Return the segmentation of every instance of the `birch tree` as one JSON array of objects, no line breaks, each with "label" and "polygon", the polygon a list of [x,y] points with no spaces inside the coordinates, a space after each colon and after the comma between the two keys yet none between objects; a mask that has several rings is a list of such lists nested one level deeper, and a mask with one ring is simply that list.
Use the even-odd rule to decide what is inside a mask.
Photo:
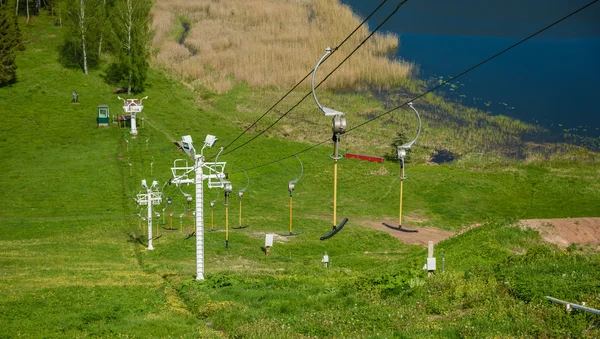
[{"label": "birch tree", "polygon": [[118,61],[111,66],[108,72],[109,78],[119,85],[126,88],[129,94],[135,91],[141,91],[145,82],[148,64],[150,37],[149,24],[149,14],[151,7],[151,2],[148,0],[117,0],[111,17],[112,21],[112,44]]},{"label": "birch tree", "polygon": [[16,56],[18,50],[24,50],[21,33],[18,24],[18,18],[14,14],[6,1],[0,2],[0,87],[13,82],[16,81],[16,72],[17,66],[15,62]]},{"label": "birch tree", "polygon": [[78,64],[86,75],[88,73],[90,65],[95,65],[98,61],[99,21],[97,14],[100,4],[100,0],[70,0],[67,6],[68,10],[65,20],[65,24],[66,28],[64,37],[65,41],[63,48],[63,56],[68,62]]}]

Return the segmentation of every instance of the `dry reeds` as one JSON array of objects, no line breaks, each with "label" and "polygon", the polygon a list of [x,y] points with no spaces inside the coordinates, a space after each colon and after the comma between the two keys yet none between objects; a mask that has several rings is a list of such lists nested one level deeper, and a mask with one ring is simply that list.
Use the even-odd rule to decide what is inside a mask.
[{"label": "dry reeds", "polygon": [[[234,81],[246,81],[250,86],[283,88],[291,87],[309,71],[323,54],[326,46],[335,47],[362,21],[348,7],[335,0],[247,0],[243,1],[233,0],[158,0],[153,11],[155,36],[152,44],[157,51],[155,61],[190,79],[199,81],[207,87],[220,92],[227,90]],[[410,75],[413,66],[401,61],[389,59],[399,47],[398,36],[387,33],[377,33],[322,85],[326,89],[352,88],[362,83],[384,88]],[[325,63],[320,73],[321,77],[328,73],[360,43],[370,33],[366,25],[358,30],[352,38]],[[183,46],[177,44],[173,31],[182,31],[177,25],[187,21],[192,25]]]}]

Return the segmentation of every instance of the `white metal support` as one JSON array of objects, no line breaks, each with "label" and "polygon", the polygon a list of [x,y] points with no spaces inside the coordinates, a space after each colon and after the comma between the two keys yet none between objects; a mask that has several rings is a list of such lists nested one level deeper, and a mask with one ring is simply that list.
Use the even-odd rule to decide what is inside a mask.
[{"label": "white metal support", "polygon": [[151,188],[147,188],[147,193],[148,209],[147,207],[148,213],[147,217],[148,223],[148,245],[147,249],[150,250],[154,250],[153,243],[152,244],[153,236],[152,231],[153,227],[152,222],[152,192]]},{"label": "white metal support", "polygon": [[203,169],[202,171],[203,163],[202,155],[196,155],[196,205],[196,259],[197,271],[196,280],[204,280],[204,225],[203,202]]},{"label": "white metal support", "polygon": [[[146,191],[146,193],[138,193],[135,199],[138,205],[142,206],[147,205],[147,211],[148,233],[148,250],[154,250],[153,242],[153,236],[152,232],[153,228],[152,205],[159,204],[162,202],[162,193],[158,189],[158,181],[153,181],[152,185],[148,187],[146,180],[142,180],[142,186]],[[138,214],[138,216],[142,216]]]},{"label": "white metal support", "polygon": [[[217,138],[208,134],[200,153],[197,155],[190,136],[184,136],[182,139],[183,148],[186,153],[194,158],[194,167],[187,167],[187,162],[185,167],[179,166],[180,160],[176,160],[172,169],[173,178],[170,183],[177,185],[186,184],[196,184],[196,209],[195,213],[196,227],[196,280],[204,280],[204,221],[203,202],[204,190],[203,183],[204,179],[208,179],[208,184],[209,188],[223,187],[225,175],[224,170],[226,163],[222,162],[204,162],[203,151],[205,147],[211,147],[216,142]],[[190,179],[188,175],[195,170],[195,179]],[[208,173],[204,175],[203,170],[208,168]],[[216,158],[223,151],[222,147]]]}]

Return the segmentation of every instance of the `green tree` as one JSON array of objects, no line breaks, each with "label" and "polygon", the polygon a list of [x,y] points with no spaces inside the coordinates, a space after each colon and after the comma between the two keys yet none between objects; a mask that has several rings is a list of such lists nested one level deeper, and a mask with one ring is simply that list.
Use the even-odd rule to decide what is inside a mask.
[{"label": "green tree", "polygon": [[[397,154],[397,150],[398,146],[404,145],[408,142],[410,141],[404,132],[398,132],[396,136],[392,139],[392,143],[390,144],[391,148],[389,153],[385,155],[385,158],[389,160],[398,160]],[[411,160],[411,150],[407,149],[405,160],[405,162],[410,162]]]},{"label": "green tree", "polygon": [[117,61],[110,65],[107,74],[107,78],[113,83],[121,87],[127,88],[129,94],[136,92],[142,91],[148,70],[149,46],[151,36],[149,28],[150,9],[152,4],[149,0],[116,0],[111,19],[112,33],[111,42]]},{"label": "green tree", "polygon": [[62,53],[63,61],[67,64],[75,64],[82,68],[85,74],[88,74],[89,67],[95,66],[98,62],[99,56],[98,56],[100,36],[100,31],[102,16],[98,14],[101,12],[102,4],[101,0],[68,0],[66,5],[67,11],[65,22],[64,43]]},{"label": "green tree", "polygon": [[16,81],[16,71],[17,67],[16,62],[16,55],[18,50],[23,50],[24,46],[22,42],[22,36],[18,24],[18,18],[12,8],[14,7],[7,1],[3,1],[0,5],[0,87]]}]

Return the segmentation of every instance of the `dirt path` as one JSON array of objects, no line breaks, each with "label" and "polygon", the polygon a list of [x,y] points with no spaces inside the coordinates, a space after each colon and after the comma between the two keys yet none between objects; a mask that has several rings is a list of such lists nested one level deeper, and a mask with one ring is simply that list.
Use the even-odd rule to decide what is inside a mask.
[{"label": "dirt path", "polygon": [[[537,219],[521,220],[522,225],[538,230],[543,239],[548,242],[556,244],[561,247],[567,247],[573,243],[590,245],[595,246],[597,250],[600,250],[600,218],[566,218],[562,219]],[[437,243],[459,233],[445,230],[433,227],[418,227],[419,233],[411,233],[401,232],[387,228],[380,221],[364,220],[361,224],[371,228],[386,232],[393,236],[404,243],[409,244],[426,246],[429,241]],[[389,224],[395,225],[398,221],[388,220],[383,220]]]},{"label": "dirt path", "polygon": [[573,243],[595,245],[600,251],[600,218],[568,218],[564,219],[540,219],[520,220],[523,224],[539,231],[540,234],[544,240],[558,245],[561,247],[567,247]]}]

